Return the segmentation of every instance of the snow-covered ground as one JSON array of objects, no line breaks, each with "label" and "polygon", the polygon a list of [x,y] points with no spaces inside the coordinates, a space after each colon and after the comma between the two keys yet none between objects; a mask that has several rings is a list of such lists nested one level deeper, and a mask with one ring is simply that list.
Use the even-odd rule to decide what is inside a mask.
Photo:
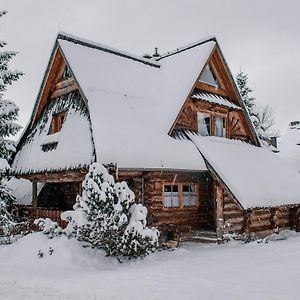
[{"label": "snow-covered ground", "polygon": [[[0,299],[14,300],[19,299],[47,299],[82,299],[86,300],[93,299],[140,299],[257,299],[299,299],[300,253],[300,234],[295,234],[286,240],[259,244],[255,242],[244,244],[240,242],[232,242],[222,245],[187,244],[182,246],[174,251],[159,251],[143,260],[119,263],[114,259],[105,257],[102,251],[83,248],[79,242],[61,237],[50,240],[41,233],[35,233],[21,239],[12,245],[0,247]],[[42,250],[44,254],[43,259],[37,256],[38,250]],[[48,254],[51,246],[54,250],[53,255]]]}]

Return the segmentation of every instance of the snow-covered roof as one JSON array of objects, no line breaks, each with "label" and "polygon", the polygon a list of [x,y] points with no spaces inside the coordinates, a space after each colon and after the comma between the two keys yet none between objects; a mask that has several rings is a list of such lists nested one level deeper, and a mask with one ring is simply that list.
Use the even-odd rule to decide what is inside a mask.
[{"label": "snow-covered roof", "polygon": [[300,124],[295,124],[297,125],[290,125],[287,130],[279,146],[279,156],[290,164],[293,168],[299,172],[300,172]]},{"label": "snow-covered roof", "polygon": [[[12,193],[15,198],[15,203],[19,205],[31,205],[32,201],[32,184],[29,180],[23,179],[18,179],[14,177],[7,182],[7,186],[12,190]],[[42,189],[44,185],[44,183],[38,183],[37,186],[37,193],[39,194]]]},{"label": "snow-covered roof", "polygon": [[147,64],[143,61],[120,55],[115,51],[106,51],[96,47],[90,47],[80,41],[75,43],[72,38],[62,36],[57,40],[62,52],[87,100],[92,126],[95,148],[98,161],[105,164],[113,162],[117,164],[119,168],[152,168],[206,170],[204,161],[190,141],[177,140],[167,135],[176,117],[189,94],[197,77],[205,65],[216,44],[215,40],[209,40],[171,55],[160,58],[159,63],[150,59],[155,65]]},{"label": "snow-covered roof", "polygon": [[[32,173],[36,173],[54,170],[57,171],[65,169],[73,169],[88,166],[93,160],[93,147],[89,119],[78,111],[71,110],[68,113],[65,121],[60,132],[53,134],[48,134],[51,122],[51,116],[47,121],[45,125],[36,130],[31,139],[28,139],[17,153],[13,162],[12,167],[13,171],[18,174]],[[49,146],[50,150],[43,148]]]},{"label": "snow-covered roof", "polygon": [[0,174],[2,174],[6,173],[10,171],[10,167],[6,159],[0,158]]},{"label": "snow-covered roof", "polygon": [[188,135],[208,162],[217,173],[245,209],[253,207],[266,207],[300,203],[300,175],[275,154],[266,148],[254,146],[242,141],[228,139],[215,137],[203,137],[193,134]]},{"label": "snow-covered roof", "polygon": [[201,91],[197,89],[193,92],[192,97],[194,99],[196,99],[206,101],[208,102],[217,104],[231,108],[241,110],[242,108],[229,101],[228,99],[219,95],[214,94],[207,92]]}]

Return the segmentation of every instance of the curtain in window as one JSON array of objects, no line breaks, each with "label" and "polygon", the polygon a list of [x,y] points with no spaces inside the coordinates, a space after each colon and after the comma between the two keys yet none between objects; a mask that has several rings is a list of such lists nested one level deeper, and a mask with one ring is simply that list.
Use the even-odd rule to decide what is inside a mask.
[{"label": "curtain in window", "polygon": [[225,118],[216,116],[215,119],[215,135],[219,137],[225,137]]},{"label": "curtain in window", "polygon": [[210,134],[210,115],[208,114],[199,112],[197,115],[198,119],[198,132],[203,136],[209,136]]}]

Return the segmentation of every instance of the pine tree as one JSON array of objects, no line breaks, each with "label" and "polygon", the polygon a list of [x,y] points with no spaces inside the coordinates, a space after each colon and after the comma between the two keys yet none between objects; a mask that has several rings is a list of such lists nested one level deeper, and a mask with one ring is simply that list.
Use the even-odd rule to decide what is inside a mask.
[{"label": "pine tree", "polygon": [[270,136],[278,136],[278,131],[273,128],[274,123],[274,119],[273,114],[271,107],[267,105],[265,106],[260,106],[256,105],[256,98],[251,95],[253,91],[248,85],[248,75],[241,71],[236,75],[236,81],[240,94],[245,105],[251,120],[257,133],[259,138],[265,145],[270,145]]},{"label": "pine tree", "polygon": [[[0,232],[1,231],[7,234],[8,230],[12,223],[13,218],[9,212],[8,209],[14,199],[9,189],[6,187],[5,182],[10,172],[8,161],[15,149],[14,141],[9,140],[9,137],[14,135],[22,128],[15,122],[18,115],[18,107],[11,101],[3,99],[4,93],[7,89],[7,86],[11,85],[15,81],[24,74],[22,72],[15,70],[10,70],[8,65],[11,60],[17,53],[13,51],[6,51],[0,50]],[[6,42],[0,40],[0,49],[4,48],[6,46]],[[7,13],[6,11],[0,11],[0,18]]]},{"label": "pine tree", "polygon": [[74,236],[79,240],[88,242],[94,246],[105,250],[107,256],[116,256],[120,262],[123,257],[133,258],[143,257],[156,248],[159,234],[157,230],[153,228],[148,228],[146,223],[147,209],[140,204],[135,204],[135,198],[134,194],[129,188],[126,182],[119,182],[115,183],[114,179],[100,163],[95,163],[90,166],[89,171],[82,185],[82,195],[77,197],[74,207],[74,211],[62,213],[62,218],[69,221],[69,223],[65,231],[70,236]]}]

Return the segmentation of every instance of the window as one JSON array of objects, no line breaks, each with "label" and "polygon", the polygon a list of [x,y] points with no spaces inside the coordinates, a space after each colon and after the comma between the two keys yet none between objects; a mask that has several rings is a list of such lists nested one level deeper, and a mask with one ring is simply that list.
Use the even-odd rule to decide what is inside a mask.
[{"label": "window", "polygon": [[198,202],[198,185],[196,184],[183,183],[179,183],[177,184],[168,184],[164,185],[164,199],[163,203],[165,208],[173,208],[186,207],[197,206]]},{"label": "window", "polygon": [[184,207],[189,206],[196,206],[197,202],[197,196],[196,189],[195,185],[183,185],[182,188],[182,204]]},{"label": "window", "polygon": [[203,136],[210,136],[212,135],[220,137],[226,137],[226,115],[219,115],[215,113],[198,112],[197,115],[198,129],[198,133]]},{"label": "window", "polygon": [[226,119],[223,117],[219,116],[215,116],[215,136],[222,137],[226,137]]},{"label": "window", "polygon": [[207,136],[211,135],[211,117],[209,113],[205,113],[199,112],[197,113],[198,125],[198,132],[203,136]]},{"label": "window", "polygon": [[178,207],[179,205],[178,185],[165,185],[164,188],[164,207],[168,208],[173,207]]},{"label": "window", "polygon": [[217,79],[213,70],[210,64],[207,64],[204,69],[199,80],[199,81],[210,85],[215,87],[219,87],[219,85]]},{"label": "window", "polygon": [[53,115],[52,118],[48,134],[53,134],[60,131],[66,118],[67,112],[68,111],[64,111]]},{"label": "window", "polygon": [[62,75],[61,79],[65,79],[71,77],[72,75],[70,70],[68,66],[65,66],[65,68],[62,74]]}]

